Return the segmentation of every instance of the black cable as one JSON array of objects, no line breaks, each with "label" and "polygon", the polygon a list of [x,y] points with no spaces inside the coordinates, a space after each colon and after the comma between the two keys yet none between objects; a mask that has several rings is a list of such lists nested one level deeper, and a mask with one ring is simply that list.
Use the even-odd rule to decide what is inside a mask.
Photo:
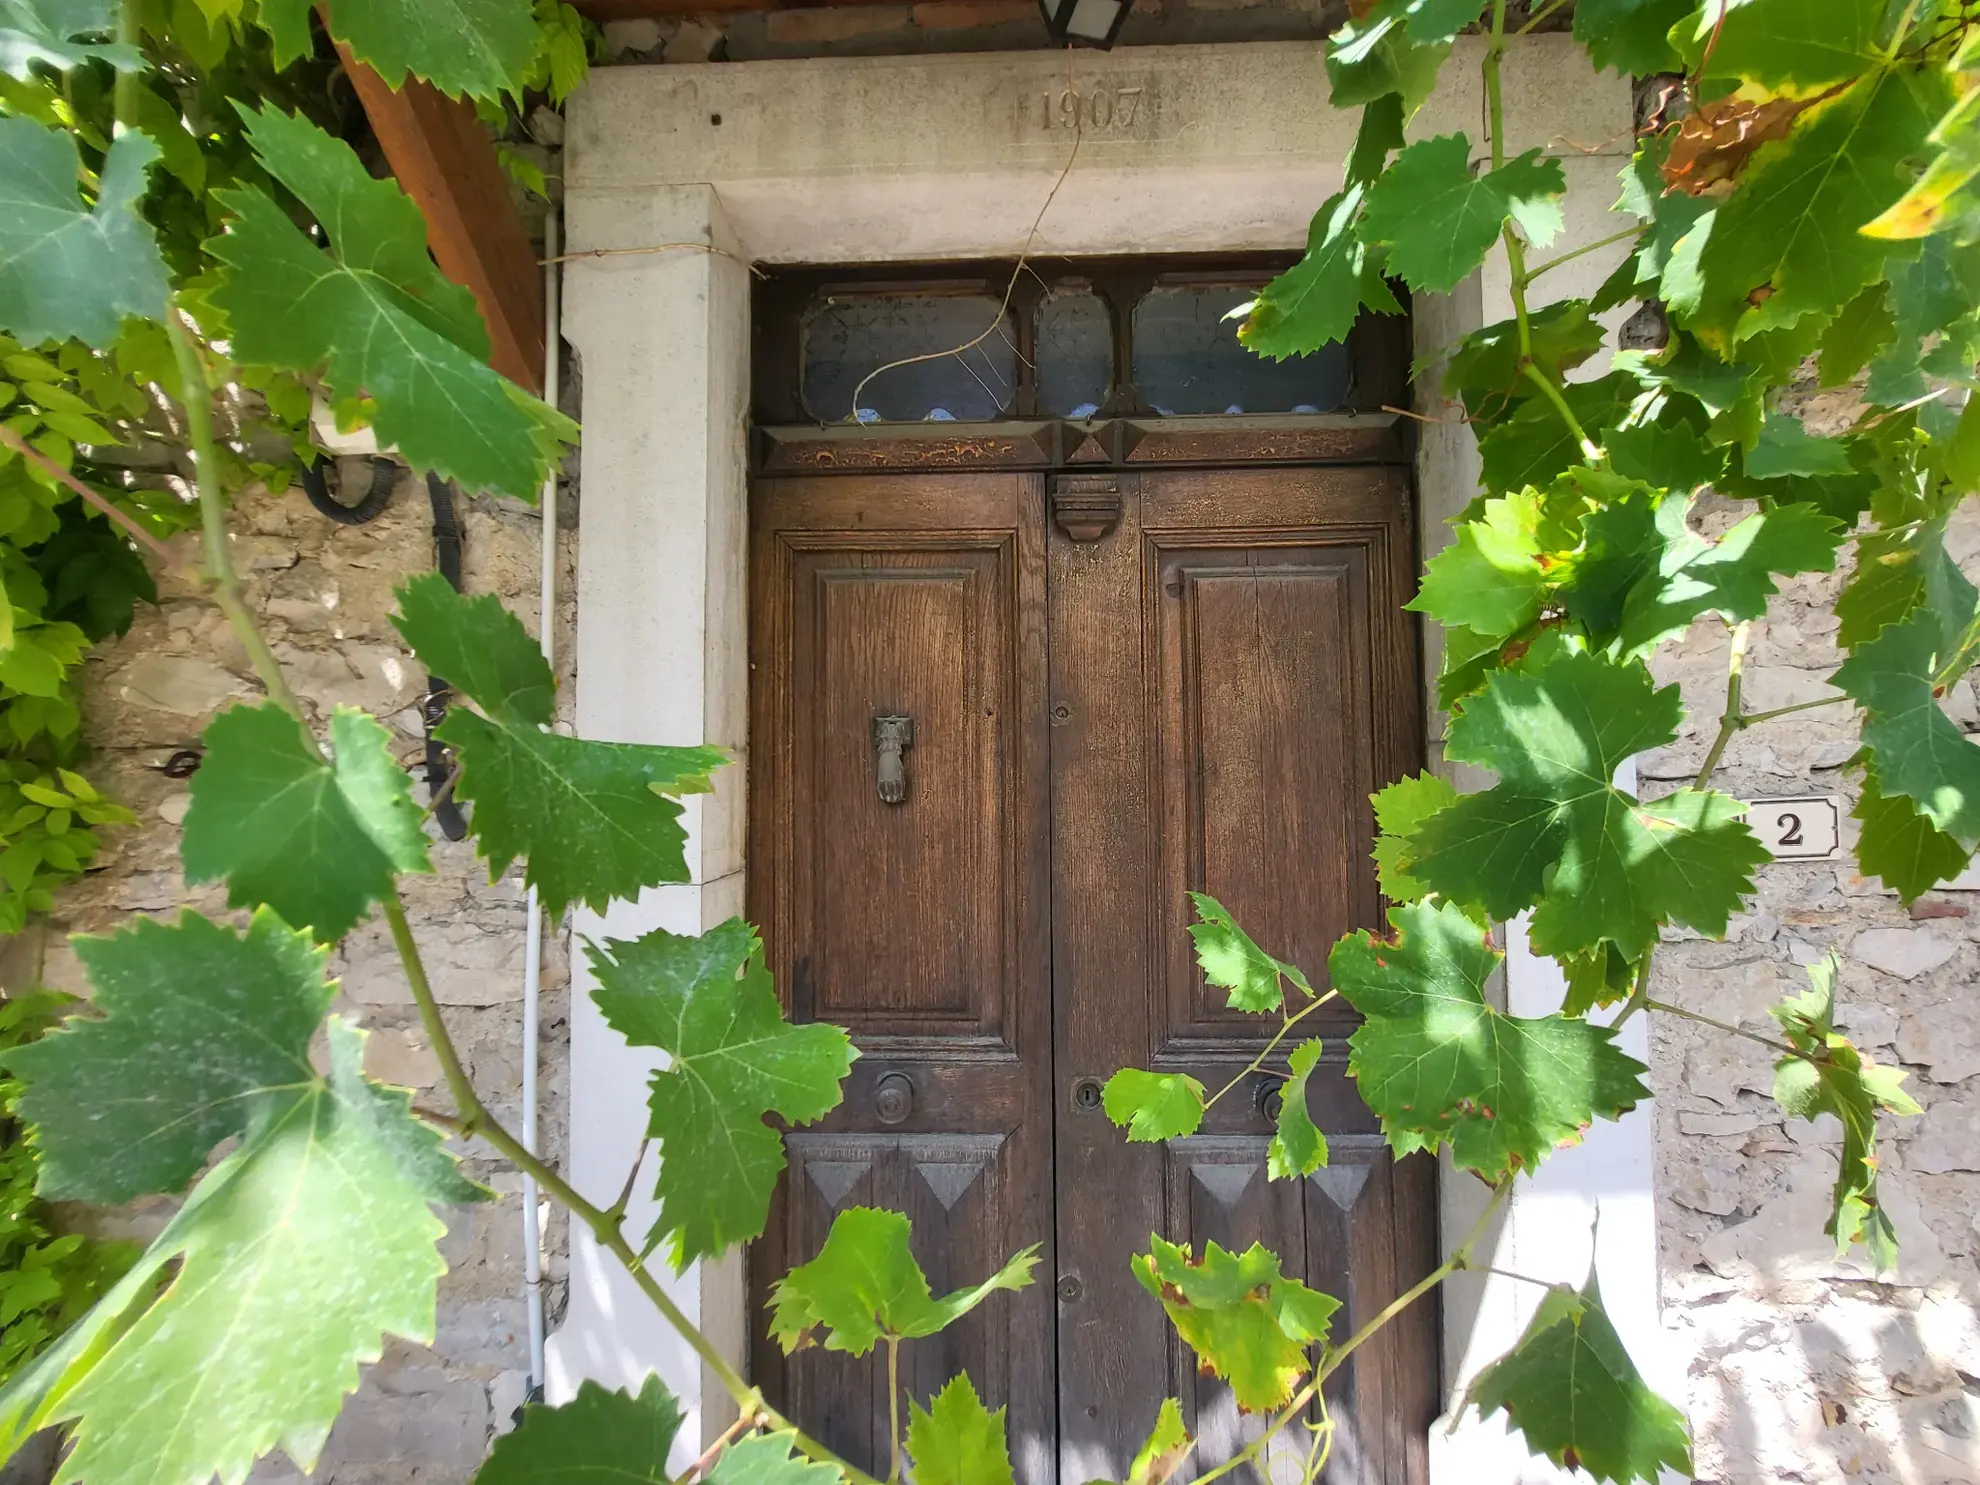
[{"label": "black cable", "polygon": [[[432,511],[436,569],[457,593],[462,587],[462,533],[450,483],[433,474],[427,475],[427,487]],[[439,792],[451,777],[455,766],[447,748],[433,737],[434,732],[445,719],[452,692],[446,681],[430,673],[421,711],[426,732],[425,751],[426,780],[430,796]],[[434,819],[448,840],[459,841],[469,828],[451,791],[434,806]]]},{"label": "black cable", "polygon": [[332,521],[345,525],[365,524],[376,518],[390,503],[394,491],[399,466],[394,459],[375,455],[371,459],[371,481],[369,491],[353,505],[331,493],[326,476],[331,460],[319,458],[303,464],[299,481],[308,500],[317,511]]}]

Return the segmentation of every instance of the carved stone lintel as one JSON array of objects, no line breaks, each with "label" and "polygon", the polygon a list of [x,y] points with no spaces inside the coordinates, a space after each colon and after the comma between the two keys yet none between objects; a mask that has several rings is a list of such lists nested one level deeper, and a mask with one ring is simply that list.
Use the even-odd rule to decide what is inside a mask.
[{"label": "carved stone lintel", "polygon": [[1059,475],[1052,480],[1051,505],[1054,522],[1065,535],[1074,541],[1083,543],[1097,541],[1113,531],[1119,522],[1123,507],[1118,477],[1111,475]]}]

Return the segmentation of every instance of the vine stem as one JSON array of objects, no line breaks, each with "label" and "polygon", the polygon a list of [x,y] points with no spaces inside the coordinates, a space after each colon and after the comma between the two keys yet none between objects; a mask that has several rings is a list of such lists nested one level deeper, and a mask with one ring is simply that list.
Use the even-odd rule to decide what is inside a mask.
[{"label": "vine stem", "polygon": [[1337,997],[1338,992],[1330,989],[1326,994],[1317,998],[1293,1015],[1284,1017],[1282,1026],[1254,1059],[1205,1102],[1206,1110],[1231,1091],[1247,1076],[1260,1070],[1273,1052],[1300,1020]]},{"label": "vine stem", "polygon": [[888,1485],[893,1485],[901,1479],[902,1446],[899,1416],[898,1337],[890,1335],[886,1338],[891,1452],[891,1462]]},{"label": "vine stem", "polygon": [[675,1485],[686,1485],[701,1478],[713,1465],[723,1451],[754,1426],[757,1415],[745,1408],[729,1427],[694,1462],[678,1479]]},{"label": "vine stem", "polygon": [[307,719],[274,654],[246,606],[231,559],[224,493],[221,488],[211,417],[211,388],[202,359],[176,307],[169,307],[164,321],[180,374],[182,402],[193,460],[203,529],[205,562],[209,594],[222,610],[271,699],[306,725]]},{"label": "vine stem", "polygon": [[1445,1261],[1392,1301],[1339,1347],[1328,1351],[1311,1379],[1300,1389],[1260,1436],[1229,1460],[1197,1478],[1196,1485],[1205,1485],[1257,1458],[1274,1438],[1318,1396],[1327,1380],[1359,1348],[1416,1301],[1454,1274],[1470,1268],[1470,1254],[1486,1233],[1517,1179],[1516,1173],[1503,1177],[1492,1189],[1491,1198],[1470,1231]]},{"label": "vine stem", "polygon": [[476,1094],[444,1022],[396,887],[382,905],[424,1028],[457,1106],[461,1134],[482,1138],[586,1225],[596,1242],[622,1265],[647,1299],[694,1352],[743,1411],[765,1421],[775,1430],[792,1430],[798,1449],[809,1457],[839,1466],[856,1485],[880,1485],[872,1477],[848,1464],[771,1408],[675,1303],[634,1250],[613,1213],[587,1200],[494,1118]]},{"label": "vine stem", "polygon": [[[1528,358],[1521,367],[1522,374],[1533,383],[1553,406],[1576,438],[1581,454],[1592,464],[1600,464],[1606,457],[1602,448],[1591,440],[1568,404],[1561,389]],[[1508,246],[1510,252],[1514,248],[1509,238]],[[1524,337],[1524,321],[1521,331]]]},{"label": "vine stem", "polygon": [[1528,285],[1547,272],[1602,248],[1638,236],[1643,229],[1640,225],[1626,228],[1558,255],[1526,270],[1523,284]]},{"label": "vine stem", "polygon": [[1820,1061],[1784,1042],[1667,1002],[1646,998],[1645,1009],[1686,1019],[1767,1047],[1780,1054],[1812,1061]]},{"label": "vine stem", "polygon": [[1751,621],[1743,621],[1734,627],[1730,645],[1725,707],[1718,732],[1702,763],[1693,785],[1695,789],[1704,789],[1718,766],[1731,739],[1742,727],[1743,669]]},{"label": "vine stem", "polygon": [[13,429],[0,424],[0,446],[5,446],[62,484],[107,518],[169,567],[177,567],[176,559],[170,548],[145,529],[130,516],[59,464],[36,449]]}]

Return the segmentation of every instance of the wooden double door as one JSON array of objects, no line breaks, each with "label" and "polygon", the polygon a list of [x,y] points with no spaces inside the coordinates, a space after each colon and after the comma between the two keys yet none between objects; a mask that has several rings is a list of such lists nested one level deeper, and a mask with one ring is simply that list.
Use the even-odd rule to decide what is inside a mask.
[{"label": "wooden double door", "polygon": [[[1178,1397],[1200,1442],[1191,1475],[1225,1458],[1258,1423],[1194,1363],[1128,1265],[1150,1238],[1274,1247],[1290,1272],[1343,1299],[1342,1337],[1437,1262],[1432,1168],[1391,1160],[1343,1070],[1351,1013],[1311,1017],[1328,1050],[1309,1102],[1333,1156],[1310,1180],[1267,1181],[1274,1082],[1237,1088],[1192,1138],[1131,1145],[1100,1108],[1100,1085],[1122,1065],[1185,1071],[1220,1088],[1278,1025],[1228,1009],[1195,967],[1187,891],[1210,892],[1267,948],[1324,981],[1326,950],[1346,930],[1380,923],[1368,794],[1419,761],[1417,657],[1404,613],[1412,565],[1407,480],[1395,467],[1339,466],[1073,472],[900,473],[761,479],[753,492],[751,905],[794,1016],[849,1026],[862,1051],[835,1114],[787,1136],[790,1174],[751,1264],[755,1376],[807,1429],[885,1475],[888,1413],[884,1368],[813,1349],[785,1360],[762,1329],[774,1277],[815,1254],[839,1209],[874,1204],[910,1214],[916,1255],[938,1291],[977,1281],[1026,1244],[1043,1245],[1036,1285],[991,1299],[959,1327],[903,1347],[902,1382],[922,1402],[958,1369],[1006,1416],[1013,1461],[1024,1485],[1123,1478],[1164,1397]],[[1426,1428],[1439,1402],[1435,1309],[1424,1302],[1340,1373],[1329,1400],[1338,1428],[1329,1481],[1422,1482]]]}]

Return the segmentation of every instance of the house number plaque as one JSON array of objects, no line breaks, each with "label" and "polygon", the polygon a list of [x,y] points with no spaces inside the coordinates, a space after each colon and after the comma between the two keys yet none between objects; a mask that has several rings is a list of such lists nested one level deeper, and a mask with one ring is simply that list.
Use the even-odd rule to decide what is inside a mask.
[{"label": "house number plaque", "polygon": [[1837,796],[1831,795],[1784,796],[1753,800],[1747,818],[1749,824],[1776,860],[1827,860],[1836,854],[1840,844],[1840,805]]}]

